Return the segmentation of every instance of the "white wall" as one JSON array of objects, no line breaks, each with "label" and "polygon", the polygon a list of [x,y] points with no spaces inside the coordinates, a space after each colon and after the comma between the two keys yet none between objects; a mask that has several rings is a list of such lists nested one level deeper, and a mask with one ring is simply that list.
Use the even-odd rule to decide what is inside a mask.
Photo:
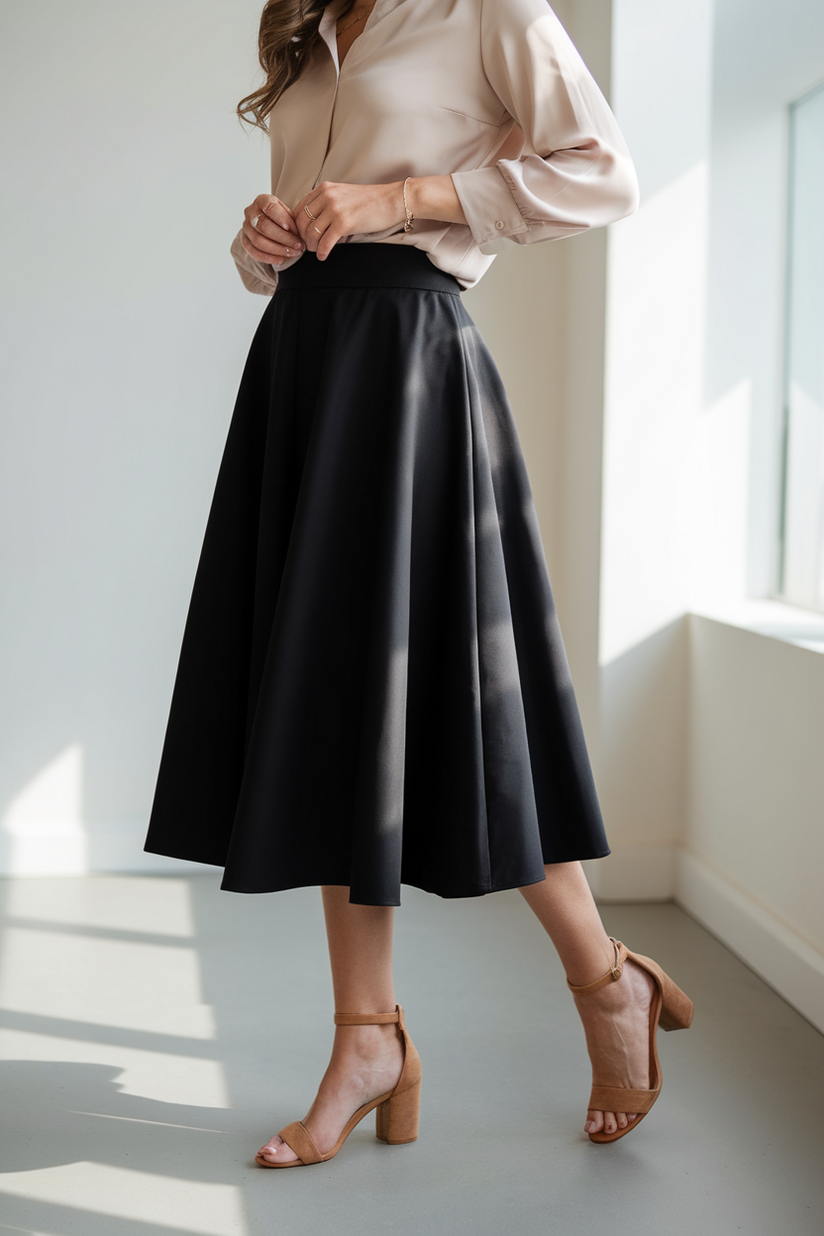
[{"label": "white wall", "polygon": [[[615,853],[591,873],[602,898],[676,897],[818,1024],[824,1028],[824,920],[821,913],[822,780],[818,751],[824,716],[824,662],[820,620],[768,601],[775,580],[780,464],[786,107],[824,74],[824,11],[815,0],[701,0],[689,6],[662,5],[654,0],[614,0],[613,90],[616,109],[639,168],[643,203],[636,217],[610,235],[605,392],[601,642],[600,788]],[[807,646],[784,642],[805,635]]]},{"label": "white wall", "polygon": [[824,899],[821,887],[824,868],[824,764],[821,753],[824,724],[824,657],[821,653],[696,615],[691,621],[691,674],[690,770],[687,799],[688,817],[679,861],[678,890],[681,901],[750,962],[817,1025],[824,1029]]},{"label": "white wall", "polygon": [[[775,582],[780,471],[787,133],[787,105],[824,78],[824,8],[814,0],[716,0],[704,390],[696,460],[697,489],[705,518],[694,552],[692,608],[704,616],[691,619],[689,777],[676,891],[683,904],[719,934],[818,1026],[824,1030],[824,903],[821,892],[824,827],[824,785],[820,753],[824,719],[824,661],[820,619],[776,605],[736,605],[735,596],[769,597]],[[796,638],[817,634],[817,640],[801,646],[784,642],[794,624]],[[729,622],[728,612],[736,607],[751,631]]]},{"label": "white wall", "polygon": [[689,599],[688,538],[689,453],[684,450],[701,400],[704,319],[712,25],[712,0],[697,0],[689,5],[662,5],[659,0],[616,0],[613,9],[613,103],[638,169],[642,200],[638,213],[610,233],[607,269],[607,339],[604,396],[603,500],[599,645],[601,733],[599,784],[614,856],[590,868],[593,884],[601,897],[664,898],[674,891],[674,849],[683,826],[686,722],[686,613]]},{"label": "white wall", "polygon": [[269,183],[265,143],[240,133],[232,108],[252,80],[259,0],[148,0],[136,6],[119,0],[5,6],[0,55],[3,226],[0,230],[3,446],[0,455],[3,604],[0,620],[2,727],[0,788],[0,870],[63,870],[138,865],[185,610],[223,439],[248,341],[265,302],[244,292],[227,252],[245,205]]}]

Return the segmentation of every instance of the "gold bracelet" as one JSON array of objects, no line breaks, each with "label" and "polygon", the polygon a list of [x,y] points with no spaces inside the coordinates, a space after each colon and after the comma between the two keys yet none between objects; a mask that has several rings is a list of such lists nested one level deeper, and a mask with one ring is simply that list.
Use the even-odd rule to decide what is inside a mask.
[{"label": "gold bracelet", "polygon": [[414,220],[414,215],[410,212],[407,201],[407,192],[406,188],[408,181],[411,177],[407,177],[403,183],[403,200],[406,216],[406,220],[403,227],[404,232],[407,233],[411,231]]}]

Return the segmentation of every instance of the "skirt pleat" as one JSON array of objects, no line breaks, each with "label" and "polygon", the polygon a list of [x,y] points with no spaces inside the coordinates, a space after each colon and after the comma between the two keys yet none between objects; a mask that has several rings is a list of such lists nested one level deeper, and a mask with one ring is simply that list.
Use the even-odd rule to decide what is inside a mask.
[{"label": "skirt pleat", "polygon": [[397,905],[402,882],[445,896],[470,896],[540,881],[544,863],[603,856],[608,850],[544,560],[532,498],[512,416],[494,363],[460,300],[456,282],[415,249],[382,244],[338,246],[324,264],[307,254],[283,276],[252,343],[216,487],[183,641],[146,849],[224,867],[223,888],[252,893],[316,884],[348,885],[353,903]]}]

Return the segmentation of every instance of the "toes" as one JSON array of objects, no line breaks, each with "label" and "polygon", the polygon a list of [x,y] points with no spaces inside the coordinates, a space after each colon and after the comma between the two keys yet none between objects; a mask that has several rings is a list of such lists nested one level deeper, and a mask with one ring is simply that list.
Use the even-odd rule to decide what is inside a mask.
[{"label": "toes", "polygon": [[267,1144],[262,1147],[258,1153],[263,1158],[270,1162],[274,1162],[283,1163],[291,1161],[299,1157],[291,1149],[281,1138],[276,1136],[271,1139]]},{"label": "toes", "polygon": [[638,1118],[636,1113],[620,1113],[602,1112],[590,1110],[587,1114],[587,1120],[584,1127],[585,1132],[592,1133],[603,1132],[607,1134],[612,1134],[619,1130],[624,1130]]},{"label": "toes", "polygon": [[589,1110],[587,1116],[587,1120],[584,1127],[586,1133],[595,1133],[602,1132],[606,1134],[613,1134],[620,1128],[625,1128],[627,1124],[627,1117],[621,1113],[604,1112]]}]

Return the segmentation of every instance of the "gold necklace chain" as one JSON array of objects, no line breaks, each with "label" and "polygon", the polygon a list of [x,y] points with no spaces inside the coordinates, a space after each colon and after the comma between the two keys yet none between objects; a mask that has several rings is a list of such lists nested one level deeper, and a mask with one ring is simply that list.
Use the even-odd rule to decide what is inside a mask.
[{"label": "gold necklace chain", "polygon": [[374,6],[370,5],[368,11],[345,26],[341,30],[337,31],[337,38],[360,22],[366,20],[370,14]]}]

